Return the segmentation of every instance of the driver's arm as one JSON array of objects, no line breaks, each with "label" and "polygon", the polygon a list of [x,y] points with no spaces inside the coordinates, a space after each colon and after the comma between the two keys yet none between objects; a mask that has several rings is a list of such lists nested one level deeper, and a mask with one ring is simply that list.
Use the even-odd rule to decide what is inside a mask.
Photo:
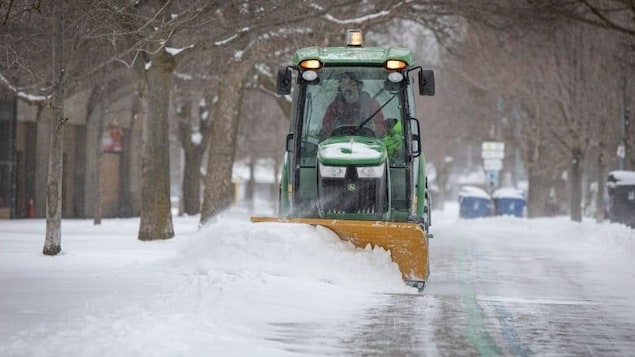
[{"label": "driver's arm", "polygon": [[[383,114],[381,110],[373,117],[372,120],[375,126],[375,130],[377,137],[382,137],[387,134],[387,129]],[[378,102],[373,98],[370,103],[370,114],[374,113],[381,108]]]},{"label": "driver's arm", "polygon": [[329,137],[333,130],[335,125],[335,121],[337,114],[335,102],[332,102],[327,108],[323,118],[322,125],[322,130],[325,137]]}]

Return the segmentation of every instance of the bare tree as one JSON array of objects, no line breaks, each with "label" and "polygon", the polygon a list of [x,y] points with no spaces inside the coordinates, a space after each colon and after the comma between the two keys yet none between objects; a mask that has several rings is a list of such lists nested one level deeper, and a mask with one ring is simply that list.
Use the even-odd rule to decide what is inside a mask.
[{"label": "bare tree", "polygon": [[[182,189],[183,210],[185,214],[192,215],[200,213],[201,195],[201,186],[202,180],[201,169],[203,156],[210,142],[211,126],[213,119],[210,114],[214,104],[214,99],[209,95],[203,95],[201,99],[193,106],[195,98],[191,92],[184,94],[177,104],[178,127],[177,132],[177,137],[183,149],[184,155],[184,163]],[[192,114],[192,107],[196,107],[196,114]]]},{"label": "bare tree", "polygon": [[87,25],[89,19],[83,16],[84,10],[92,5],[91,1],[72,6],[62,1],[45,2],[45,6],[40,6],[40,1],[16,1],[10,3],[4,16],[2,47],[3,51],[2,66],[0,70],[0,84],[11,91],[20,99],[32,104],[51,107],[53,115],[50,123],[48,172],[46,187],[46,207],[47,229],[43,252],[53,256],[61,251],[62,182],[63,133],[68,119],[64,113],[64,99],[79,91],[84,90],[82,79],[89,79],[94,72],[95,59],[103,55],[99,45],[93,46],[96,42],[90,39],[94,34],[92,27]]},{"label": "bare tree", "polygon": [[527,0],[528,3],[534,6],[539,10],[545,10],[545,14],[551,14],[582,23],[609,30],[625,34],[635,39],[635,7],[632,1],[628,0]]},{"label": "bare tree", "polygon": [[213,9],[216,4],[203,1],[197,1],[185,3],[152,1],[145,3],[134,3],[114,0],[101,5],[100,11],[108,21],[102,21],[104,34],[123,45],[115,57],[135,69],[140,86],[140,95],[144,104],[141,117],[144,118],[143,138],[141,204],[141,217],[138,238],[142,240],[168,239],[174,236],[171,213],[169,162],[169,110],[174,71],[180,58],[184,57],[187,51],[172,51],[170,46],[175,40],[175,34],[186,31],[196,21],[202,21]]},{"label": "bare tree", "polygon": [[[616,88],[610,78],[622,77],[616,70],[616,60],[611,54],[623,53],[620,46],[629,41],[614,35],[596,40],[603,30],[587,26],[581,27],[572,22],[559,21],[556,16],[545,16],[539,12],[545,8],[533,1],[512,4],[494,1],[488,6],[471,2],[455,7],[456,13],[468,20],[466,30],[453,42],[457,48],[450,48],[450,53],[455,54],[459,70],[453,70],[467,83],[477,83],[476,87],[505,99],[507,105],[501,133],[506,141],[519,149],[529,178],[529,216],[538,216],[547,213],[547,199],[550,189],[556,182],[563,162],[573,163],[568,176],[570,190],[568,206],[575,221],[581,216],[582,185],[585,159],[591,153],[607,155],[615,145],[613,130],[616,126],[615,95],[619,90],[596,91],[600,84],[606,89],[605,81],[610,80],[609,88]],[[598,174],[603,176],[607,164],[598,162]],[[556,35],[559,42],[551,43],[545,31]],[[468,36],[480,26],[477,37]],[[578,38],[571,35],[586,30]],[[567,160],[559,158],[566,153]],[[474,135],[475,130],[469,130],[470,135]]]},{"label": "bare tree", "polygon": [[52,1],[52,27],[53,31],[51,75],[53,86],[52,98],[51,102],[54,114],[50,128],[49,156],[46,205],[47,209],[46,236],[43,251],[44,255],[57,255],[61,250],[61,226],[62,204],[62,164],[63,150],[62,145],[63,141],[64,125],[67,120],[64,115],[64,96],[66,84],[64,58],[64,15],[63,0]]},{"label": "bare tree", "polygon": [[284,139],[289,125],[287,114],[282,112],[274,97],[260,90],[258,86],[251,82],[246,92],[243,104],[243,114],[240,123],[237,152],[237,158],[248,162],[250,170],[250,175],[246,191],[246,200],[253,210],[256,191],[255,169],[258,162],[264,165],[263,160],[270,159],[273,163],[271,180],[276,183],[279,163],[281,163]]}]

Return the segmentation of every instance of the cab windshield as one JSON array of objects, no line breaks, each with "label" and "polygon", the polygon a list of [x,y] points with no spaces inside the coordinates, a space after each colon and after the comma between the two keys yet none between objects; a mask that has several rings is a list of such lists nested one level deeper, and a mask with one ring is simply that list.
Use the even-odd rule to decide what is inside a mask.
[{"label": "cab windshield", "polygon": [[[340,135],[360,135],[374,137],[383,141],[390,133],[396,122],[400,121],[402,116],[402,102],[399,97],[399,84],[393,83],[388,80],[389,71],[381,67],[330,67],[319,69],[317,79],[311,82],[306,82],[306,89],[304,97],[302,134],[301,161],[301,166],[315,166],[317,144],[328,137]],[[400,146],[397,151],[403,152],[403,139]]]}]

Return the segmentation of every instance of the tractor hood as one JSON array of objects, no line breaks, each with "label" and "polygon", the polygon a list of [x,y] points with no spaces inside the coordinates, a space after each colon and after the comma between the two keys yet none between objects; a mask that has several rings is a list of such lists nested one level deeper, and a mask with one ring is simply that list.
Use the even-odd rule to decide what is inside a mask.
[{"label": "tractor hood", "polygon": [[362,136],[339,136],[326,139],[319,144],[317,156],[320,163],[332,166],[345,166],[349,165],[362,166],[376,166],[381,164],[386,161],[387,155],[386,146],[378,139]]}]

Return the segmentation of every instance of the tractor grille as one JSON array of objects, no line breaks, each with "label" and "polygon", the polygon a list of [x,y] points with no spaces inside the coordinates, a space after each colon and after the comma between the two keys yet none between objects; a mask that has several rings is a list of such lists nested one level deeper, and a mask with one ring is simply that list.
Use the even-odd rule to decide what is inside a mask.
[{"label": "tractor grille", "polygon": [[359,179],[355,167],[347,167],[346,178],[322,178],[320,181],[319,194],[322,211],[328,214],[381,214],[383,209],[383,203],[384,177]]}]

